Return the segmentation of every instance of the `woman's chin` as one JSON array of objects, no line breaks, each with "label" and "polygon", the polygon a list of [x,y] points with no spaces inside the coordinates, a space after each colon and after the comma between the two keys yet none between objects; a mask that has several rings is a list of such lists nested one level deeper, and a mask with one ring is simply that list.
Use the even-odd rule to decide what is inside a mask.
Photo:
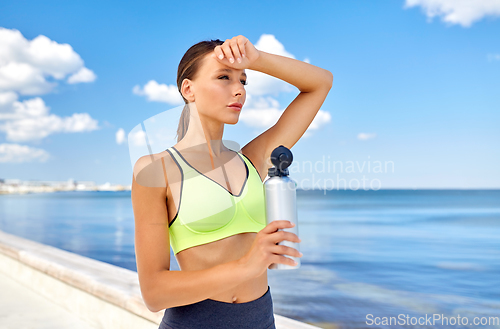
[{"label": "woman's chin", "polygon": [[232,114],[234,115],[228,116],[226,118],[225,123],[228,124],[234,125],[234,124],[238,123],[239,119],[239,113],[235,114]]},{"label": "woman's chin", "polygon": [[237,119],[235,120],[230,120],[225,122],[225,124],[236,125],[234,124],[238,123],[239,120]]}]

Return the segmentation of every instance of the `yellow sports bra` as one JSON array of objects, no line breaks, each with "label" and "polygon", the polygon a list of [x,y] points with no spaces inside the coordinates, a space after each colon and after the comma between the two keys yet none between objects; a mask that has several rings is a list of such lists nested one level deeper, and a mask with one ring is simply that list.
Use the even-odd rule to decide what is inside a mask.
[{"label": "yellow sports bra", "polygon": [[173,146],[166,150],[173,158],[181,172],[181,185],[180,198],[176,215],[169,225],[169,231],[170,243],[175,254],[185,249],[215,241],[244,232],[260,232],[266,225],[264,186],[256,169],[249,159],[242,153],[236,152],[243,161],[246,169],[246,177],[241,191],[235,195],[215,181],[199,172],[196,168],[192,167]]}]

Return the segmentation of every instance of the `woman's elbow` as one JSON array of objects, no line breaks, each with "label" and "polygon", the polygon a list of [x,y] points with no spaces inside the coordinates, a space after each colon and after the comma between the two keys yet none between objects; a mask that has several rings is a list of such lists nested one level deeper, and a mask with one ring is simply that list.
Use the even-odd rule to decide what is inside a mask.
[{"label": "woman's elbow", "polygon": [[332,72],[328,71],[330,70],[325,70],[326,75],[327,79],[326,77],[328,89],[332,89],[331,88],[333,84],[333,76]]},{"label": "woman's elbow", "polygon": [[149,292],[146,292],[141,289],[141,293],[144,303],[148,310],[155,313],[160,311],[156,305],[155,306],[154,298],[151,294],[153,293]]},{"label": "woman's elbow", "polygon": [[160,309],[156,308],[149,303],[148,304],[145,300],[145,304],[149,311],[153,313],[158,313],[156,312],[162,311]]},{"label": "woman's elbow", "polygon": [[321,74],[318,75],[316,81],[317,85],[316,87],[318,91],[321,91],[321,93],[327,93],[331,90],[333,83],[333,74],[329,71],[323,68]]},{"label": "woman's elbow", "polygon": [[158,284],[154,283],[155,281],[151,281],[147,286],[141,285],[140,289],[143,301],[148,310],[154,313],[158,312],[166,308],[164,304],[165,302],[165,296],[169,295],[168,293],[160,292],[160,288]]},{"label": "woman's elbow", "polygon": [[163,309],[156,308],[152,307],[147,307],[149,311],[153,312],[151,313],[156,313],[162,311]]},{"label": "woman's elbow", "polygon": [[145,305],[148,309],[150,311],[154,313],[160,312],[162,310],[166,308],[166,307],[159,306],[159,304],[156,297],[151,295],[147,296],[143,295],[143,300],[145,304]]}]

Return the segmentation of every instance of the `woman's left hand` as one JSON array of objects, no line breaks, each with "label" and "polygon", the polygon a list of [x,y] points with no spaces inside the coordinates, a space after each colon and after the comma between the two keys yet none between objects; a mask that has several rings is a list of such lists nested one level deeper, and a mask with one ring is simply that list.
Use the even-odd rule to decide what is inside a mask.
[{"label": "woman's left hand", "polygon": [[225,41],[222,45],[215,47],[212,57],[216,58],[219,62],[235,69],[247,69],[259,58],[260,54],[258,50],[254,46],[246,37],[239,35]]}]

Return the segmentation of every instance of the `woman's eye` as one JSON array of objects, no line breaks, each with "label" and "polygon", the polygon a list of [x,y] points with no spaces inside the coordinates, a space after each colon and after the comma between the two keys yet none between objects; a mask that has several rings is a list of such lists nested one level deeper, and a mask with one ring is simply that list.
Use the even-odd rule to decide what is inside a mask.
[{"label": "woman's eye", "polygon": [[[247,85],[248,84],[246,80],[239,80],[241,81],[243,85]],[[222,76],[220,76],[219,79],[228,78],[230,78],[226,75]]]}]

